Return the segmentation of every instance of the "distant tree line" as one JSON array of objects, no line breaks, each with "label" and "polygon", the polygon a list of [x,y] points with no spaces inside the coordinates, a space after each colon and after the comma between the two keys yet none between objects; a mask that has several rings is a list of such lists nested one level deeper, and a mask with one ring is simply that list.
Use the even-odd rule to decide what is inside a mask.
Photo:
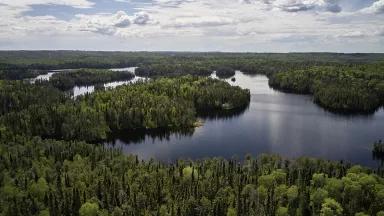
[{"label": "distant tree line", "polygon": [[131,80],[136,76],[130,72],[126,71],[114,71],[103,69],[80,69],[74,71],[62,72],[53,74],[49,81],[40,81],[40,83],[44,83],[48,82],[55,87],[62,90],[68,90],[76,86],[84,86],[90,85],[101,84],[109,82],[124,80]]},{"label": "distant tree line", "polygon": [[19,79],[30,78],[37,74],[41,74],[53,69],[62,69],[95,68],[106,69],[115,67],[131,67],[135,66],[139,67],[138,71],[140,75],[148,76],[179,75],[191,74],[198,75],[209,75],[213,70],[217,70],[223,67],[230,68],[248,73],[269,74],[290,69],[300,69],[315,66],[350,65],[359,65],[379,62],[384,60],[384,54],[352,54],[330,53],[224,53],[214,53],[166,52],[102,52],[80,51],[0,51],[0,79]]},{"label": "distant tree line", "polygon": [[[354,112],[365,113],[372,113],[384,104],[383,82],[384,54],[349,54],[327,53],[290,53],[286,54],[272,53],[205,53],[149,52],[100,52],[54,51],[2,51],[0,55],[0,78],[7,79],[21,79],[42,73],[48,69],[89,67],[96,68],[103,68],[137,66],[136,75],[146,77],[181,76],[188,75],[209,76],[215,70],[218,77],[227,78],[234,75],[236,69],[248,74],[266,74],[270,79],[270,85],[276,89],[296,93],[313,94],[315,102],[330,111],[348,113]],[[54,75],[52,81],[56,87],[66,90],[77,83],[85,84],[106,82],[113,80],[121,80],[130,75],[119,73],[113,74],[106,71],[93,74],[86,70],[75,73]]]}]

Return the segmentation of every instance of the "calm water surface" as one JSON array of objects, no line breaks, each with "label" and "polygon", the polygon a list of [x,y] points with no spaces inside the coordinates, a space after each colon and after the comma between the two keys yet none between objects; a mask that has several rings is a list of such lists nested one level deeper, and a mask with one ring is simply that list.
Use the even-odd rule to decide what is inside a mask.
[{"label": "calm water surface", "polygon": [[230,84],[240,86],[251,90],[251,103],[247,109],[230,117],[205,117],[203,126],[192,131],[181,133],[143,133],[139,132],[120,134],[105,144],[106,146],[120,148],[125,152],[131,154],[136,154],[143,159],[153,158],[165,161],[171,161],[181,158],[187,158],[196,159],[215,156],[229,158],[236,156],[241,158],[248,153],[255,155],[263,153],[277,153],[287,157],[309,156],[337,160],[344,160],[369,166],[374,166],[378,163],[372,160],[371,152],[372,142],[384,138],[384,112],[382,108],[373,115],[365,116],[344,116],[328,112],[313,103],[310,96],[281,93],[272,89],[268,85],[268,78],[260,75],[254,76],[245,75],[240,72],[236,72],[236,81],[227,80]]}]

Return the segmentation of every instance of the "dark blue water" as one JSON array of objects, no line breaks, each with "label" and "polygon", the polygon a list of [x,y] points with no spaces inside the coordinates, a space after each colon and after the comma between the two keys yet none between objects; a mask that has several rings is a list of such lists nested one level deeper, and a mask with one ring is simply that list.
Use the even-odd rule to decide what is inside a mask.
[{"label": "dark blue water", "polygon": [[142,159],[148,159],[153,158],[165,161],[171,161],[182,158],[198,159],[215,156],[229,158],[236,156],[242,158],[248,153],[256,156],[262,153],[276,153],[286,157],[293,158],[301,156],[308,156],[336,160],[342,160],[374,167],[379,163],[373,160],[371,151],[373,142],[384,138],[384,112],[382,108],[373,115],[363,116],[345,116],[331,113],[314,104],[310,96],[299,95],[282,93],[271,89],[268,85],[268,79],[264,76],[249,76],[237,71],[235,83],[227,79],[230,84],[240,86],[251,90],[251,102],[248,108],[232,116],[214,118],[210,117],[203,118],[205,124],[191,131],[178,133],[144,133],[138,132],[132,133],[126,132],[105,144],[110,147],[122,148],[125,153],[136,154]]}]

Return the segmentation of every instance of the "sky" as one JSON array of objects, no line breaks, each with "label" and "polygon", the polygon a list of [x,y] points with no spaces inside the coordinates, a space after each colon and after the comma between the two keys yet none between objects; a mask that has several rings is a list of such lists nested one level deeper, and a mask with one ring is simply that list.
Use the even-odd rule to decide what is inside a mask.
[{"label": "sky", "polygon": [[0,0],[0,50],[83,50],[156,51],[211,51],[234,52],[373,52],[384,52],[384,0]]}]

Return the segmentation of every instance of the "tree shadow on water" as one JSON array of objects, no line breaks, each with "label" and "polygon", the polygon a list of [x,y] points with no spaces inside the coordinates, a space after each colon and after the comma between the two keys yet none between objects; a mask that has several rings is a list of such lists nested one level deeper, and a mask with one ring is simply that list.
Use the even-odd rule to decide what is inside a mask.
[{"label": "tree shadow on water", "polygon": [[193,134],[195,129],[193,128],[188,128],[184,129],[173,130],[167,129],[154,129],[148,130],[144,129],[130,130],[120,131],[111,133],[108,135],[107,144],[111,144],[112,145],[116,144],[117,139],[118,140],[123,143],[128,145],[129,144],[139,144],[147,140],[152,140],[153,142],[158,141],[169,141],[172,135],[173,136],[177,136],[184,137],[189,136],[190,138]]},{"label": "tree shadow on water", "polygon": [[384,144],[380,139],[379,141],[374,143],[372,151],[372,156],[373,160],[378,161],[379,163],[378,167],[378,171],[377,171],[379,175],[384,176]]},{"label": "tree shadow on water", "polygon": [[[140,144],[147,141],[152,142],[156,142],[169,141],[173,137],[192,137],[195,131],[194,127],[190,128],[172,129],[146,129],[124,130],[110,133],[105,143],[105,144],[114,146],[119,142],[127,145],[132,144]],[[199,111],[198,118],[202,118],[203,120],[228,119],[234,118],[239,116],[243,114],[249,107],[249,105],[245,107],[232,109],[228,110],[212,111]]]},{"label": "tree shadow on water", "polygon": [[209,110],[202,110],[198,112],[198,117],[203,119],[206,120],[225,119],[230,119],[238,117],[244,114],[249,108],[249,103],[248,105],[243,107],[230,109],[226,110],[213,110],[215,111]]}]

